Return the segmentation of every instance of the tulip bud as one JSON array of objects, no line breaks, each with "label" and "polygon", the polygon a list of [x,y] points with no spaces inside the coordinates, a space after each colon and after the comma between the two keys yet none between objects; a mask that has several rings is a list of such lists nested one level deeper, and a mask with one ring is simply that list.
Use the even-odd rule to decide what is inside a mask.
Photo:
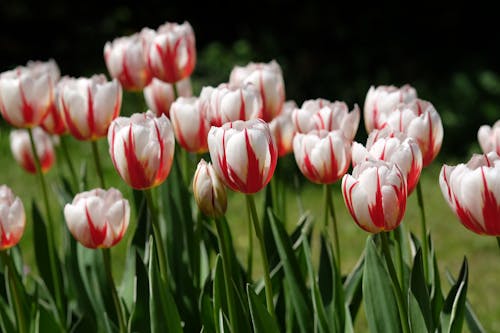
[{"label": "tulip bud", "polygon": [[283,156],[289,153],[293,150],[293,139],[296,132],[292,119],[292,115],[293,111],[297,106],[294,101],[287,101],[283,107],[283,111],[275,118],[269,123],[270,130],[277,145],[278,149],[278,156]]},{"label": "tulip bud", "polygon": [[406,207],[407,193],[406,181],[404,176],[397,165],[383,161],[371,161],[362,161],[362,163],[353,168],[352,175],[346,174],[342,180],[342,191],[345,203],[349,211],[357,225],[364,230],[371,233],[375,233],[393,230],[400,224],[405,212]]},{"label": "tulip bud", "polygon": [[151,110],[144,113],[140,113],[134,114],[130,117],[119,117],[112,122],[108,132],[109,151],[115,168],[125,182],[132,187],[136,189],[145,189],[157,186],[163,182],[167,177],[170,171],[173,159],[175,144],[174,134],[169,120],[163,115],[157,118]]},{"label": "tulip bud", "polygon": [[208,151],[207,135],[210,128],[209,122],[202,113],[199,107],[198,99],[194,97],[187,98],[179,97],[171,106],[170,117],[177,141],[183,148],[190,152],[202,153]]},{"label": "tulip bud", "polygon": [[484,154],[486,154],[493,151],[500,155],[500,120],[499,120],[491,127],[487,125],[484,125],[480,127],[477,134],[479,143]]},{"label": "tulip bud", "polygon": [[14,246],[19,242],[23,234],[25,227],[25,213],[22,201],[14,194],[10,188],[5,185],[1,185],[0,188],[0,252]]},{"label": "tulip bud", "polygon": [[[12,130],[9,137],[11,150],[16,162],[28,172],[33,173],[37,173],[35,160],[28,132],[29,131],[21,129],[19,130]],[[46,172],[53,166],[55,159],[55,154],[52,141],[49,135],[40,128],[36,126],[32,131],[37,154],[41,165],[42,172]]]},{"label": "tulip bud", "polygon": [[128,227],[130,216],[130,209],[129,202],[123,198],[121,192],[113,188],[106,191],[99,188],[93,190],[79,193],[74,197],[73,202],[65,205],[64,210],[64,214],[68,228],[75,239],[87,248],[109,248],[117,244],[123,237]]},{"label": "tulip bud", "polygon": [[478,234],[482,234],[500,237],[500,156],[495,152],[491,152],[486,155],[474,155],[467,164],[460,164],[456,166],[452,166],[444,165],[441,170],[439,180],[443,195],[449,205],[466,228]]},{"label": "tulip bud", "polygon": [[214,218],[220,217],[225,214],[227,207],[227,200],[225,187],[217,175],[211,164],[206,162],[202,159],[198,165],[193,180],[193,192],[195,200],[199,208],[206,216]]},{"label": "tulip bud", "polygon": [[208,144],[211,158],[214,168],[218,175],[227,186],[233,190],[249,194],[258,192],[267,185],[271,179],[275,169],[277,160],[277,148],[270,132],[268,124],[261,119],[254,119],[247,121],[237,121],[223,124],[222,127],[212,127],[209,132],[208,137]]}]

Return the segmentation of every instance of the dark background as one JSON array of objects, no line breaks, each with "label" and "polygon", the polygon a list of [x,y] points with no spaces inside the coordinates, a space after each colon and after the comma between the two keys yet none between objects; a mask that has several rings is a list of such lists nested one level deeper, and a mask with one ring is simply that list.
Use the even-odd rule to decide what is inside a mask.
[{"label": "dark background", "polygon": [[[265,62],[276,59],[283,69],[288,99],[294,99],[299,105],[306,99],[322,97],[331,100],[344,100],[351,106],[357,102],[362,108],[369,85],[389,84],[400,85],[408,83],[416,87],[420,97],[432,102],[442,117],[445,127],[445,135],[442,157],[466,157],[472,152],[478,152],[476,133],[481,124],[491,124],[500,118],[500,84],[499,51],[500,35],[497,12],[491,8],[455,3],[452,7],[438,4],[420,4],[416,2],[402,2],[398,5],[366,5],[360,2],[337,4],[330,2],[308,1],[274,1],[260,2],[172,2],[164,1],[155,3],[140,1],[121,2],[42,1],[35,3],[7,1],[0,2],[0,71],[7,70],[30,60],[56,59],[63,75],[86,76],[96,73],[107,73],[102,54],[105,42],[119,36],[128,35],[147,27],[155,29],[165,21],[176,22],[189,21],[195,32],[199,59],[193,75],[195,94],[204,85],[215,85],[227,80],[232,66],[252,61]],[[357,139],[363,142],[366,134],[361,123]]]}]

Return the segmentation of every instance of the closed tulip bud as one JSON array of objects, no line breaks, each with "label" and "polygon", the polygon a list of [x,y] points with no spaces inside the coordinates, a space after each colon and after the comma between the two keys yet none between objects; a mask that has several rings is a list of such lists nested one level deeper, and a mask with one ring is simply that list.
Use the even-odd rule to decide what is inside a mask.
[{"label": "closed tulip bud", "polygon": [[484,154],[491,152],[495,152],[500,156],[500,120],[499,120],[491,127],[487,125],[484,125],[480,127],[477,134],[479,143]]},{"label": "closed tulip bud", "polygon": [[121,86],[117,80],[107,81],[105,75],[95,75],[90,78],[79,78],[77,79],[65,78],[60,87],[60,102],[69,132],[78,140],[96,140],[106,136],[111,121],[119,115],[122,99],[122,90]]},{"label": "closed tulip bud", "polygon": [[0,252],[14,246],[19,242],[23,234],[25,227],[25,213],[22,201],[14,194],[10,188],[5,185],[1,185],[0,188]]},{"label": "closed tulip bud", "polygon": [[108,71],[112,77],[117,79],[126,90],[140,90],[150,83],[152,76],[146,63],[143,48],[143,36],[139,33],[132,34],[134,35],[117,38],[112,41],[105,44],[104,51],[104,57]]},{"label": "closed tulip bud", "polygon": [[202,113],[199,107],[198,99],[194,97],[186,98],[180,97],[171,105],[170,117],[177,141],[184,149],[190,152],[201,153],[208,151],[207,135],[210,129],[210,125],[208,121]]},{"label": "closed tulip bud", "polygon": [[193,192],[196,203],[202,213],[209,217],[216,218],[223,216],[225,214],[227,207],[227,199],[225,187],[210,163],[206,163],[202,158],[198,165],[193,180]]},{"label": "closed tulip bud", "polygon": [[130,218],[130,207],[128,202],[117,189],[111,188],[107,191],[103,189],[98,188],[93,190],[79,193],[74,197],[73,202],[65,205],[64,210],[64,216],[69,230],[75,239],[85,247],[94,249],[99,248],[109,248],[117,244],[123,237],[128,227]]},{"label": "closed tulip bud", "polygon": [[313,130],[325,130],[330,131],[339,130],[343,131],[345,137],[351,142],[354,138],[358,128],[360,117],[359,107],[356,104],[350,113],[346,103],[337,101],[333,102],[323,99],[317,99],[315,100],[309,100],[305,101],[300,109],[295,109],[292,116],[296,131],[299,133],[307,133]]},{"label": "closed tulip bud", "polygon": [[394,86],[387,86],[383,85],[375,87],[371,86],[365,98],[364,113],[365,126],[368,133],[375,129],[380,129],[385,122],[387,117],[400,103],[407,104],[417,99],[417,92],[413,87],[407,84],[399,88]]},{"label": "closed tulip bud", "polygon": [[406,181],[404,176],[396,164],[383,161],[371,161],[369,160],[357,165],[353,170],[352,175],[346,174],[342,180],[342,191],[345,203],[349,211],[357,225],[364,230],[371,233],[376,233],[393,230],[400,224],[405,212],[406,207],[407,193]]},{"label": "closed tulip bud", "polygon": [[422,170],[422,155],[418,145],[414,139],[408,137],[404,134],[400,132],[394,132],[387,128],[382,130],[375,130],[370,133],[365,147],[355,141],[352,146],[352,163],[354,167],[366,160],[381,160],[395,163],[400,169],[407,179],[407,189],[408,195],[413,191],[417,184]]},{"label": "closed tulip bud", "polygon": [[423,100],[419,99],[405,105],[400,104],[388,117],[383,126],[388,127],[393,130],[405,133],[409,137],[414,138],[417,142],[422,153],[423,164],[424,168],[432,162],[439,152],[442,144],[443,136],[443,128],[440,116],[431,103]]},{"label": "closed tulip bud", "polygon": [[267,122],[269,122],[281,113],[285,99],[285,93],[284,82],[281,68],[277,62],[274,60],[268,63],[250,63],[245,67],[235,66],[230,75],[230,84],[240,86],[250,83],[256,86],[260,93],[263,104],[263,109],[261,118]]},{"label": "closed tulip bud", "polygon": [[149,109],[151,110],[159,117],[163,114],[170,118],[170,109],[171,105],[175,99],[174,89],[172,84],[164,82],[154,77],[150,84],[146,87],[145,87],[143,92],[146,103]]},{"label": "closed tulip bud", "polygon": [[201,92],[199,99],[200,107],[203,113],[208,118],[211,125],[220,127],[222,124],[239,120],[247,120],[261,118],[262,106],[262,101],[259,93],[256,89],[254,85],[250,84],[239,87],[233,86],[226,84],[220,84],[217,88],[209,87],[204,87]]},{"label": "closed tulip bud", "polygon": [[330,184],[335,182],[341,178],[347,171],[350,165],[351,157],[350,141],[346,139],[341,131],[330,131],[322,130],[318,131],[314,130],[306,134],[297,133],[293,140],[293,149],[297,165],[306,178],[315,183],[322,184]]},{"label": "closed tulip bud", "polygon": [[277,161],[277,148],[270,131],[268,124],[261,119],[255,119],[246,121],[237,121],[223,124],[222,127],[212,127],[209,132],[208,139],[208,144],[211,158],[214,168],[219,176],[226,185],[233,190],[248,194],[255,193],[259,191],[267,185],[271,179],[275,170]]},{"label": "closed tulip bud", "polygon": [[278,149],[278,156],[283,156],[289,153],[293,150],[293,139],[296,132],[292,119],[292,112],[297,106],[294,101],[287,101],[283,107],[283,111],[275,118],[269,123],[270,130],[277,145]]},{"label": "closed tulip bud", "polygon": [[167,177],[171,168],[175,146],[175,140],[173,131],[170,122],[166,116],[156,117],[153,112],[148,110],[146,113],[140,113],[134,114],[130,117],[120,117],[114,120],[109,129],[108,135],[109,151],[115,168],[121,177],[127,184],[136,189],[147,189],[161,184]]},{"label": "closed tulip bud", "polygon": [[500,236],[500,156],[495,152],[491,152],[486,155],[479,155],[475,154],[467,164],[460,164],[456,166],[452,166],[444,165],[441,170],[439,180],[443,195],[449,205],[466,228],[478,234],[496,236]]},{"label": "closed tulip bud", "polygon": [[[37,173],[35,159],[31,145],[28,130],[19,129],[21,130],[12,130],[9,137],[11,150],[16,162],[24,169],[28,172],[33,173]],[[53,166],[55,159],[55,154],[52,141],[49,135],[40,128],[37,127],[32,130],[34,141],[42,172],[46,172]]]},{"label": "closed tulip bud", "polygon": [[196,55],[195,36],[191,25],[187,22],[180,24],[168,22],[158,28],[156,32],[150,29],[143,29],[145,35],[144,44],[147,64],[153,76],[163,81],[170,83],[174,83],[190,76],[194,69],[196,61]]}]

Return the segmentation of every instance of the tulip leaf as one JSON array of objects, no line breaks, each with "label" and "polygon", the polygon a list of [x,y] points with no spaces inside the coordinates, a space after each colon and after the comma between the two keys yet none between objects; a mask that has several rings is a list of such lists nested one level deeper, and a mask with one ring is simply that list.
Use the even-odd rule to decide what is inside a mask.
[{"label": "tulip leaf", "polygon": [[465,306],[468,283],[468,265],[465,257],[457,280],[450,290],[445,300],[440,318],[441,324],[441,331],[448,333],[458,333],[462,332],[462,328],[465,315]]},{"label": "tulip leaf", "polygon": [[309,300],[308,294],[304,278],[301,271],[298,260],[294,252],[289,238],[281,222],[276,219],[272,211],[268,209],[273,235],[284,270],[284,275],[288,285],[298,323],[301,332],[311,332],[312,328],[312,322],[313,314],[311,313],[312,305]]},{"label": "tulip leaf", "polygon": [[133,290],[133,304],[128,325],[130,332],[138,332],[142,331],[146,332],[150,332],[150,312],[149,305],[150,299],[149,288],[148,271],[140,255],[137,251],[130,251],[136,255],[134,255],[135,259],[135,276]]},{"label": "tulip leaf", "polygon": [[270,333],[274,332],[279,333],[280,331],[278,325],[273,317],[269,313],[266,308],[262,303],[258,296],[254,292],[250,285],[247,285],[247,289],[248,301],[252,320],[253,328],[253,332],[260,333]]},{"label": "tulip leaf", "polygon": [[37,308],[37,321],[36,326],[39,332],[61,332],[61,333],[66,331],[59,323],[57,317],[57,313],[54,312],[54,308],[49,308],[47,304],[39,300]]},{"label": "tulip leaf", "polygon": [[440,316],[444,303],[444,299],[441,287],[441,280],[438,267],[437,260],[433,243],[431,238],[429,236],[429,245],[431,260],[429,263],[429,274],[431,283],[429,293],[430,293],[431,307],[433,319],[433,322],[436,326],[440,321]]},{"label": "tulip leaf", "polygon": [[410,287],[408,291],[409,313],[410,327],[416,332],[420,332],[422,327],[419,326],[417,331],[415,324],[421,325],[422,320],[425,326],[423,328],[430,332],[434,332],[434,324],[431,309],[430,298],[425,279],[422,252],[420,248],[415,256],[410,279]]},{"label": "tulip leaf", "polygon": [[136,228],[133,237],[132,241],[132,245],[144,256],[144,250],[147,243],[150,232],[151,224],[148,218],[148,214],[146,198],[143,191],[137,190],[133,190],[133,200],[135,208],[136,216]]},{"label": "tulip leaf", "polygon": [[394,293],[391,284],[391,280],[383,261],[377,251],[373,235],[366,240],[365,255],[365,260],[363,276],[363,296],[367,321],[370,332],[379,333],[397,333],[402,332]]},{"label": "tulip leaf", "polygon": [[[1,296],[0,299],[0,331],[5,332],[15,332],[16,328],[15,327],[14,319],[12,311],[8,304],[6,304],[4,300]],[[5,275],[1,275],[3,281],[5,277]]]},{"label": "tulip leaf", "polygon": [[200,297],[199,303],[202,327],[204,332],[209,333],[215,333],[216,331],[214,320],[214,306],[212,300],[210,296],[211,292],[212,283],[211,279],[206,279]]},{"label": "tulip leaf", "polygon": [[349,311],[349,315],[352,321],[354,321],[356,317],[362,301],[362,284],[364,267],[365,257],[363,252],[357,262],[355,266],[352,270],[347,276],[345,280],[343,285],[344,289],[344,296],[345,302],[348,307]]},{"label": "tulip leaf", "polygon": [[214,320],[216,331],[220,333],[221,327],[225,326],[224,325],[223,321],[223,314],[227,308],[227,300],[225,290],[225,286],[223,272],[222,256],[219,253],[216,257],[213,281],[213,310]]}]

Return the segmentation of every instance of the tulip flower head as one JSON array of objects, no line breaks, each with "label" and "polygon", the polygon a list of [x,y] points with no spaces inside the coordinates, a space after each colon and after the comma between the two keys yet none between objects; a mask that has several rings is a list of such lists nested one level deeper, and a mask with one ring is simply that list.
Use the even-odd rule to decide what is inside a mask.
[{"label": "tulip flower head", "polygon": [[187,21],[181,24],[167,22],[155,31],[148,29],[143,29],[146,61],[149,68],[154,77],[169,83],[174,83],[190,76],[194,69],[196,61],[195,35],[191,26]]},{"label": "tulip flower head", "polygon": [[313,130],[306,134],[302,133],[297,133],[293,140],[293,148],[295,159],[300,170],[304,175],[308,179],[312,182],[320,184],[332,184],[341,178],[347,171],[350,165],[351,159],[351,155],[350,142],[341,131]]},{"label": "tulip flower head", "polygon": [[152,76],[146,63],[143,48],[143,38],[140,33],[136,33],[130,36],[121,37],[117,38],[111,42],[106,42],[104,49],[104,58],[110,75],[115,78],[120,82],[124,89],[136,91],[142,89],[151,82]]},{"label": "tulip flower head", "polygon": [[95,75],[90,78],[80,78],[76,79],[68,78],[63,79],[60,88],[60,103],[69,132],[78,140],[96,140],[106,136],[110,122],[119,115],[122,99],[122,90],[121,86],[117,80],[107,81],[105,75]]},{"label": "tulip flower head", "polygon": [[493,151],[500,155],[500,120],[499,120],[491,127],[487,125],[484,125],[480,127],[477,134],[479,143],[484,154],[486,154]]},{"label": "tulip flower head", "polygon": [[0,252],[14,246],[19,242],[23,234],[25,227],[25,213],[22,201],[14,194],[10,188],[5,185],[1,185],[0,188]]},{"label": "tulip flower head", "polygon": [[359,107],[356,104],[350,113],[346,103],[337,101],[333,102],[323,99],[317,99],[315,100],[308,100],[303,103],[301,109],[295,109],[292,116],[296,131],[299,133],[307,133],[313,130],[328,130],[326,131],[342,130],[346,138],[351,141],[354,139],[358,128],[360,117]]},{"label": "tulip flower head", "polygon": [[130,218],[130,209],[129,202],[123,198],[121,192],[113,188],[106,191],[99,188],[93,190],[79,193],[74,197],[73,202],[65,205],[64,210],[64,214],[67,226],[73,237],[85,247],[94,249],[99,248],[109,248],[117,244],[123,237],[128,227]]},{"label": "tulip flower head", "polygon": [[[170,108],[175,99],[174,87],[173,84],[167,83],[155,78],[151,82],[143,91],[145,100],[148,107],[151,110],[159,117],[163,114],[170,118]],[[191,83],[189,77],[180,81],[175,84],[179,97],[192,97],[192,92]]]},{"label": "tulip flower head", "polygon": [[394,132],[387,128],[380,130],[375,130],[371,132],[367,140],[366,147],[356,142],[352,144],[352,163],[354,167],[366,160],[382,160],[397,164],[407,179],[407,191],[409,195],[417,185],[422,169],[422,155],[419,147],[415,140],[400,132]]},{"label": "tulip flower head", "polygon": [[269,128],[268,124],[261,119],[254,119],[246,121],[236,121],[224,124],[220,127],[211,126],[208,136],[208,145],[213,166],[218,175],[227,186],[233,190],[247,194],[256,193],[266,186],[272,178],[277,162],[277,148]]},{"label": "tulip flower head", "polygon": [[120,117],[114,120],[109,129],[108,135],[109,151],[115,168],[123,180],[129,185],[135,189],[146,189],[157,186],[165,180],[169,173],[171,168],[175,146],[175,140],[173,131],[170,122],[166,116],[156,117],[152,111],[149,110],[145,113],[140,113],[134,114],[130,117]]},{"label": "tulip flower head", "polygon": [[[35,159],[31,145],[28,131],[23,129],[12,130],[9,137],[11,150],[16,162],[24,169],[28,172],[33,174],[37,173]],[[41,167],[41,171],[45,173],[51,168],[55,160],[55,154],[52,142],[50,136],[39,127],[37,127],[32,130],[37,155],[39,159]]]},{"label": "tulip flower head", "polygon": [[193,180],[193,192],[195,200],[201,212],[209,217],[215,218],[223,216],[225,214],[227,207],[227,199],[225,187],[212,166],[211,163],[207,163],[202,159],[198,165]]},{"label": "tulip flower head", "polygon": [[417,93],[414,88],[407,84],[399,88],[394,86],[386,86],[382,85],[377,87],[371,86],[365,98],[364,113],[365,126],[368,133],[375,129],[380,129],[385,122],[388,115],[393,111],[395,107],[401,103],[406,104],[411,102],[417,99]]},{"label": "tulip flower head", "polygon": [[495,151],[484,155],[474,155],[467,164],[460,164],[456,166],[452,166],[444,165],[441,170],[439,181],[444,198],[466,228],[478,234],[483,235],[500,236],[500,157]]},{"label": "tulip flower head", "polygon": [[238,66],[234,67],[230,75],[230,79],[229,83],[232,85],[241,86],[250,83],[256,86],[261,96],[263,107],[261,118],[267,122],[269,122],[281,113],[285,99],[285,95],[284,82],[281,68],[277,62],[274,60],[268,63],[250,63],[244,67]]},{"label": "tulip flower head", "polygon": [[407,193],[406,181],[404,176],[400,169],[396,164],[379,160],[377,161],[369,160],[357,165],[353,170],[352,175],[346,174],[342,180],[342,191],[345,203],[351,215],[358,226],[364,230],[371,233],[376,233],[393,230],[400,224],[405,212],[406,207]]},{"label": "tulip flower head", "polygon": [[210,126],[208,121],[201,112],[197,98],[193,97],[188,98],[180,97],[171,105],[170,117],[177,141],[183,148],[190,152],[202,153],[208,151],[207,137]]},{"label": "tulip flower head", "polygon": [[417,141],[422,153],[423,162],[423,166],[426,167],[432,162],[439,152],[443,141],[443,126],[439,114],[431,103],[423,100],[419,99],[405,105],[401,104],[388,116],[386,121],[382,127],[388,127],[393,130],[405,133],[408,137],[412,137]]},{"label": "tulip flower head", "polygon": [[293,111],[297,106],[294,101],[288,101],[283,105],[283,110],[280,115],[273,119],[269,124],[270,129],[278,148],[278,156],[283,156],[289,153],[293,150],[293,139],[296,133],[294,125],[292,119],[292,115]]}]

